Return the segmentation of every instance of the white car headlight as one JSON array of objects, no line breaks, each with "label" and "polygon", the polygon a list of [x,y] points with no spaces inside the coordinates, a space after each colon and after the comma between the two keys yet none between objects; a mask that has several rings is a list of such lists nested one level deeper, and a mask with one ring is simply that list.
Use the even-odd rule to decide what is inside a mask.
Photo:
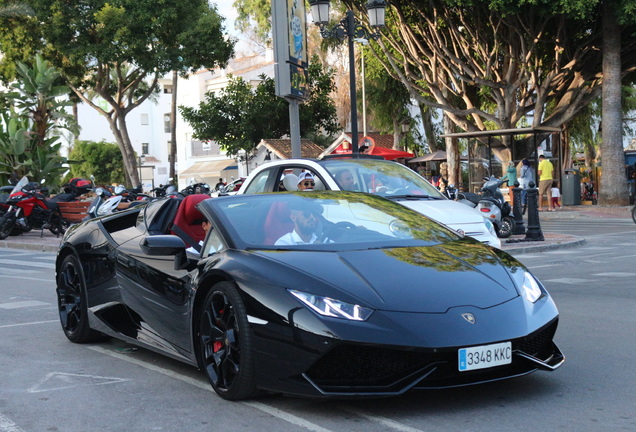
[{"label": "white car headlight", "polygon": [[295,290],[289,290],[289,292],[315,312],[323,316],[359,321],[366,321],[372,314],[374,310],[357,305],[347,303],[334,299],[315,295]]},{"label": "white car headlight", "polygon": [[524,277],[523,282],[521,288],[521,292],[522,296],[532,303],[534,303],[540,299],[545,293],[539,282],[528,272],[524,272]]}]

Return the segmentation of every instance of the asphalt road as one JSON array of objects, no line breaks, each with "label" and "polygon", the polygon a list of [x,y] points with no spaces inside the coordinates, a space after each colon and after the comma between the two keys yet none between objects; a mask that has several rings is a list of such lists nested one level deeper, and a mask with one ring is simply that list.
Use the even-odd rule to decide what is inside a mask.
[{"label": "asphalt road", "polygon": [[636,373],[630,365],[636,354],[636,266],[636,223],[623,219],[599,220],[577,219],[564,221],[545,221],[542,228],[587,237],[585,246],[518,256],[544,282],[554,297],[562,315],[556,341],[567,357],[565,365],[553,373],[540,372],[518,379],[460,389],[418,392],[391,399],[327,401],[268,396],[246,402],[226,402],[215,395],[201,372],[179,362],[115,341],[89,345],[73,345],[63,335],[57,317],[53,270],[54,254],[4,249],[0,251],[0,432],[171,431],[360,431],[369,432],[392,431],[526,431],[549,430],[576,431],[636,431],[633,390],[636,386]]}]

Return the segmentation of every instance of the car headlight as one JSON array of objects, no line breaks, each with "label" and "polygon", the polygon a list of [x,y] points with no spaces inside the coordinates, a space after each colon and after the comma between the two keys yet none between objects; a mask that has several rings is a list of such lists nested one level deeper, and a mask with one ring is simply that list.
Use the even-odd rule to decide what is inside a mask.
[{"label": "car headlight", "polygon": [[538,281],[528,272],[524,270],[524,275],[523,282],[521,286],[521,292],[522,296],[532,303],[536,302],[545,295],[545,292]]},{"label": "car headlight", "polygon": [[289,290],[289,292],[315,312],[323,316],[359,321],[366,321],[372,314],[374,310],[357,305],[347,303],[334,299],[315,295],[295,290]]}]

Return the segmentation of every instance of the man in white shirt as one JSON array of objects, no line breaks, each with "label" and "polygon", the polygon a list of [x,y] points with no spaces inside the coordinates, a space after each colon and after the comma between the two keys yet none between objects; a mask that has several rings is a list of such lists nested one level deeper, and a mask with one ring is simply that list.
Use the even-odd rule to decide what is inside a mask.
[{"label": "man in white shirt", "polygon": [[280,237],[275,243],[275,245],[295,245],[312,244],[317,242],[318,238],[317,234],[321,226],[320,215],[322,210],[319,205],[311,204],[302,209],[295,207],[290,210],[290,217],[294,225],[294,230]]}]

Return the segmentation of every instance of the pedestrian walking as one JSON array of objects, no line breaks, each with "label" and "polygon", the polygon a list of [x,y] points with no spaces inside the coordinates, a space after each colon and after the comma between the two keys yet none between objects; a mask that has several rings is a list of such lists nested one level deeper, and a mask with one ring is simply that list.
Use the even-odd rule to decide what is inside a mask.
[{"label": "pedestrian walking", "polygon": [[543,195],[546,194],[548,206],[548,211],[554,211],[552,203],[551,189],[554,178],[554,166],[543,154],[539,156],[538,174],[539,176],[538,210],[542,212]]}]

